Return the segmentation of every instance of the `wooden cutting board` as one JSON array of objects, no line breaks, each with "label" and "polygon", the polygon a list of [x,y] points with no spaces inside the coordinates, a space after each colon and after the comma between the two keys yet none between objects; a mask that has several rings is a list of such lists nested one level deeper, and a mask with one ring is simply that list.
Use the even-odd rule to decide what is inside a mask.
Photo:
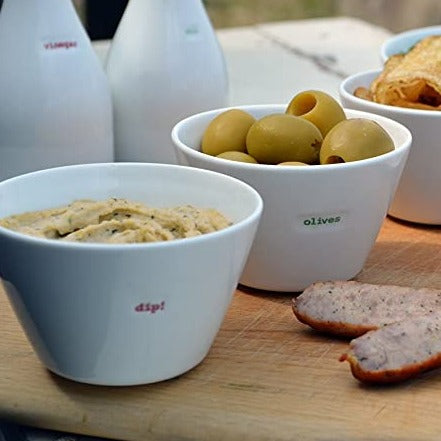
[{"label": "wooden cutting board", "polygon": [[[365,441],[390,440],[398,441],[441,440],[441,370],[428,373],[414,380],[391,387],[369,387],[361,385],[351,376],[348,364],[338,362],[338,358],[347,346],[347,342],[326,337],[310,330],[295,320],[290,307],[291,296],[243,289],[237,291],[228,314],[208,356],[198,367],[179,378],[148,386],[117,388],[82,385],[55,376],[42,367],[25,338],[9,306],[4,293],[0,291],[0,417],[35,426],[124,440],[211,440],[245,440]],[[387,219],[362,273],[356,279],[365,282],[441,288],[441,228],[416,226]]]}]

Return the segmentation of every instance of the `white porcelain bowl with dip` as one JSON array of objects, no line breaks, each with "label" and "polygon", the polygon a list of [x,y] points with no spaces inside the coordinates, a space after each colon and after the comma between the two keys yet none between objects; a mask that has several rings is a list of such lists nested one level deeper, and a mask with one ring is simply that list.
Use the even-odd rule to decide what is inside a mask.
[{"label": "white porcelain bowl with dip", "polygon": [[[376,115],[347,110],[347,116],[373,119],[381,124],[393,138],[396,149],[384,155],[350,163],[300,167],[241,163],[225,160],[204,154],[200,150],[202,135],[211,120],[226,109],[219,109],[191,116],[179,122],[172,131],[172,137],[180,163],[223,173],[240,179],[254,187],[261,195],[264,201],[264,210],[261,222],[243,274],[240,280],[242,284],[259,289],[279,291],[300,291],[312,283],[320,280],[351,279],[361,270],[378,234],[396,187],[407,157],[411,141],[410,132],[399,123]],[[251,113],[256,119],[272,113],[284,113],[286,105],[254,105],[236,107]]]},{"label": "white porcelain bowl with dip", "polygon": [[435,25],[421,28],[413,29],[397,34],[387,39],[381,46],[380,51],[380,55],[383,62],[387,60],[390,56],[401,53],[405,53],[411,49],[417,42],[426,37],[432,35],[441,35],[441,25]]},{"label": "white porcelain bowl with dip", "polygon": [[403,124],[411,131],[413,139],[410,153],[394,198],[389,210],[389,214],[400,219],[413,222],[436,225],[441,224],[441,176],[439,164],[441,163],[441,112],[437,111],[404,108],[376,103],[356,97],[353,93],[357,87],[369,87],[371,83],[379,74],[380,70],[373,70],[352,75],[343,81],[340,87],[340,97],[344,106],[353,109],[369,112],[390,118]]},{"label": "white porcelain bowl with dip", "polygon": [[174,165],[117,163],[84,165],[56,168],[23,175],[0,183],[0,218],[25,212],[67,205],[74,200],[86,198],[100,200],[112,197],[132,199],[156,207],[170,207],[187,204],[215,208],[232,221],[232,225],[222,230],[194,237],[154,243],[110,244],[64,242],[29,236],[0,227],[0,275],[10,301],[26,333],[41,361],[50,370],[71,380],[102,385],[131,385],[155,382],[177,376],[194,367],[206,356],[220,327],[239,279],[255,234],[262,209],[262,199],[254,189],[240,181],[221,174]]}]

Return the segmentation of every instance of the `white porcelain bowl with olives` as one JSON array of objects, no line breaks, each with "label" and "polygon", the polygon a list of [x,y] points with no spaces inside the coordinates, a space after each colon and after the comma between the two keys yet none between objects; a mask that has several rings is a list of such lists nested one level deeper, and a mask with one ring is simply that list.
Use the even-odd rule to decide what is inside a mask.
[{"label": "white porcelain bowl with olives", "polygon": [[[315,147],[313,165],[305,165],[301,159],[289,157],[281,161],[279,156],[270,164],[225,159],[202,152],[202,141],[207,128],[214,119],[229,110],[224,108],[196,114],[181,121],[173,128],[172,137],[180,164],[216,171],[238,178],[254,187],[262,196],[264,203],[263,215],[246,265],[240,281],[243,285],[259,289],[284,292],[300,291],[315,281],[336,279],[345,280],[352,278],[360,272],[375,241],[398,183],[410,149],[411,137],[409,130],[402,125],[387,118],[364,112],[343,109],[343,118],[322,129],[325,133],[311,129],[315,136],[312,143]],[[331,159],[320,165],[320,152],[325,138],[340,124],[352,124],[351,120],[368,120],[368,125],[375,122],[392,139],[393,147],[375,156],[366,158],[344,159],[348,144],[358,145],[361,150],[375,151],[384,138],[365,136],[367,143],[360,145],[360,132],[348,126],[335,138],[345,140],[337,153],[328,154]],[[271,115],[286,114],[287,104],[238,106],[234,108],[252,116],[256,122]],[[311,98],[298,113],[316,113],[316,102]],[[246,140],[242,154],[249,154]],[[335,148],[335,141],[329,144]],[[246,136],[250,134],[251,124]]]}]

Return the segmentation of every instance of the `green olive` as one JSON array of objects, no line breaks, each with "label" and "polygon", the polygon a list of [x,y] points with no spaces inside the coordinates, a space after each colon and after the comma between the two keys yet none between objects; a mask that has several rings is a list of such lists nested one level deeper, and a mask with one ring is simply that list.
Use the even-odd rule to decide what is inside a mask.
[{"label": "green olive", "polygon": [[249,130],[246,140],[247,149],[248,153],[252,156],[260,163],[273,164],[277,164],[288,161],[297,161],[312,164],[318,161],[319,150],[323,139],[321,134],[315,125],[306,120],[292,115],[284,114],[271,114],[260,119],[253,124]]},{"label": "green olive", "polygon": [[394,150],[394,143],[390,135],[376,122],[372,120],[361,118],[355,118],[342,121],[335,126],[324,138],[320,152],[320,164],[328,164],[355,161],[377,156]]},{"label": "green olive", "polygon": [[257,164],[257,161],[250,155],[246,153],[235,151],[226,151],[216,156],[219,158],[226,159],[228,160],[241,162],[252,163]]},{"label": "green olive", "polygon": [[206,129],[203,135],[201,150],[204,153],[215,156],[227,151],[235,151],[246,152],[246,146],[245,142],[247,133],[252,124],[255,122],[255,118],[246,112],[239,109],[231,109],[220,114],[212,120]]},{"label": "green olive", "polygon": [[313,90],[298,93],[291,101],[286,109],[286,113],[304,118],[316,125],[321,132],[324,138],[329,131],[329,130],[339,122],[346,119],[344,111],[340,104],[331,96],[321,91]]},{"label": "green olive", "polygon": [[306,166],[310,165],[302,162],[296,161],[285,161],[287,162],[282,162],[276,165],[285,166]]}]

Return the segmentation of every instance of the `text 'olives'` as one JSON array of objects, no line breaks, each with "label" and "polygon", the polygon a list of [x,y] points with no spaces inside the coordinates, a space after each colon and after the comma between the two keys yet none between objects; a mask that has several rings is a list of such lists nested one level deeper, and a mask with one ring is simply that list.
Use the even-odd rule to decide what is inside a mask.
[{"label": "text 'olives'", "polygon": [[206,129],[203,136],[201,149],[203,153],[215,156],[228,151],[233,151],[246,152],[246,138],[248,130],[255,121],[255,118],[246,112],[239,109],[231,109],[220,114],[212,120]]},{"label": "text 'olives'", "polygon": [[257,121],[250,127],[246,140],[247,151],[252,156],[260,163],[271,164],[277,164],[288,161],[296,161],[311,164],[318,162],[319,151],[323,138],[320,132],[316,126],[307,120],[286,114],[272,114],[262,118]]},{"label": "text 'olives'", "polygon": [[381,155],[394,150],[394,143],[390,135],[376,122],[372,120],[361,118],[355,118],[353,119],[348,119],[337,124],[324,138],[320,152],[320,164],[327,164],[357,161]]},{"label": "text 'olives'", "polygon": [[301,117],[306,119],[313,123],[320,131],[323,137],[338,123],[346,118],[344,111],[340,104],[331,96],[321,91],[309,90],[297,94],[291,101],[286,109],[286,113]]}]

